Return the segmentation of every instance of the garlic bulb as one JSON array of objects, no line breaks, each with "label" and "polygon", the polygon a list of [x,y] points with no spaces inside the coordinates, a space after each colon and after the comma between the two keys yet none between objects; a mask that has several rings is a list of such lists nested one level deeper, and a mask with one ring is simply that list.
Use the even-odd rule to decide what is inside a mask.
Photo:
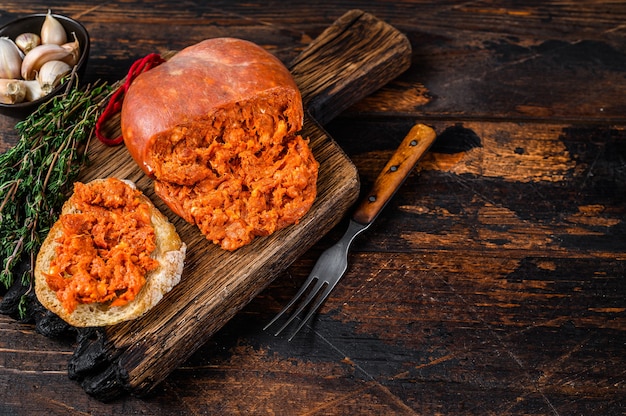
[{"label": "garlic bulb", "polygon": [[61,23],[52,15],[49,9],[46,17],[42,26],[41,33],[41,38],[42,44],[52,44],[61,45],[67,42],[67,35],[65,30]]},{"label": "garlic bulb", "polygon": [[70,32],[73,39],[68,41],[69,35],[66,31],[61,20],[48,10],[43,22],[40,33],[23,32],[13,40],[7,37],[0,37],[0,103],[9,104],[14,104],[24,101],[35,101],[51,93],[62,81],[64,77],[69,76],[81,57],[81,45],[75,32]]},{"label": "garlic bulb", "polygon": [[51,92],[60,82],[64,76],[71,72],[72,67],[63,61],[55,60],[47,62],[42,65],[37,75],[37,79],[44,93],[47,94]]},{"label": "garlic bulb", "polygon": [[37,46],[41,44],[41,40],[40,36],[34,33],[23,33],[15,38],[15,43],[25,55],[31,50]]},{"label": "garlic bulb", "polygon": [[29,101],[34,101],[39,99],[47,95],[43,90],[40,85],[40,83],[36,80],[31,80],[29,81],[21,81],[25,89],[25,100],[31,102]]},{"label": "garlic bulb", "polygon": [[45,63],[52,60],[64,60],[70,53],[66,49],[59,45],[53,44],[43,44],[36,47],[25,56],[21,66],[21,75],[24,80],[34,80],[36,72],[40,70],[41,66]]},{"label": "garlic bulb", "polygon": [[7,104],[14,104],[22,102],[26,97],[26,88],[23,84],[23,81],[15,79],[0,79],[0,103]]},{"label": "garlic bulb", "polygon": [[62,60],[72,66],[76,65],[80,58],[80,45],[75,33],[76,32],[72,32],[72,34],[74,41],[66,43],[61,46],[71,54],[66,58]]},{"label": "garlic bulb", "polygon": [[22,57],[19,49],[15,43],[8,37],[0,37],[0,78],[5,79],[16,79],[20,77],[22,61]]}]

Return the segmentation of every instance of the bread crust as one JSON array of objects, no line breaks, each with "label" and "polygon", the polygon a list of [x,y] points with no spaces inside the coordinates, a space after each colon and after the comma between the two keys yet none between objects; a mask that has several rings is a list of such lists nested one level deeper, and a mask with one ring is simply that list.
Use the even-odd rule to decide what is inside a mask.
[{"label": "bread crust", "polygon": [[[133,300],[124,305],[111,307],[103,304],[94,303],[88,304],[79,304],[73,312],[69,313],[63,306],[56,294],[47,284],[45,274],[49,270],[52,260],[56,257],[57,238],[61,236],[63,231],[60,221],[55,223],[43,243],[37,257],[35,267],[35,290],[37,298],[43,306],[57,315],[69,324],[76,327],[91,327],[112,325],[125,321],[138,318],[157,304],[181,279],[186,251],[186,245],[180,238],[174,226],[152,203],[143,193],[140,198],[150,207],[151,223],[155,230],[156,242],[156,247],[151,256],[159,262],[158,268],[146,274],[145,284]],[[61,215],[76,212],[71,196],[62,207]],[[136,190],[135,184],[128,180],[122,181]],[[102,181],[105,179],[97,179],[93,182]]]}]

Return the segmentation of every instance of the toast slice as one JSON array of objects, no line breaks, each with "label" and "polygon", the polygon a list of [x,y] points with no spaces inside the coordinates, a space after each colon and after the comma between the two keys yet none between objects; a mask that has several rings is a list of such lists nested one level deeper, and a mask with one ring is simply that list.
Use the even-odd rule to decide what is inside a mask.
[{"label": "toast slice", "polygon": [[[156,305],[181,279],[186,251],[186,245],[181,240],[174,226],[152,203],[145,195],[140,194],[139,199],[148,206],[151,225],[154,229],[155,239],[155,248],[149,255],[159,263],[155,268],[145,273],[145,282],[133,299],[120,306],[112,306],[110,302],[78,303],[73,310],[68,310],[58,295],[48,284],[47,275],[51,269],[51,265],[57,254],[57,250],[64,229],[60,219],[54,224],[42,245],[37,257],[35,268],[35,293],[41,304],[71,325],[77,327],[90,327],[112,325],[139,317]],[[61,216],[79,212],[72,195],[62,208]],[[137,189],[133,182],[126,180],[121,180],[126,186]],[[109,179],[97,179],[87,184],[89,186]]]}]

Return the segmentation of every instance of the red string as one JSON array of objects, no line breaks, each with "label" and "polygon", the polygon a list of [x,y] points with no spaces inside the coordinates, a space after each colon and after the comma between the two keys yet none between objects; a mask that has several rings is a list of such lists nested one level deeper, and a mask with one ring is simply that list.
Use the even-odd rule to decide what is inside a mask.
[{"label": "red string", "polygon": [[129,71],[125,82],[111,97],[105,109],[99,117],[95,126],[95,133],[99,140],[106,145],[112,146],[121,144],[123,140],[122,136],[111,138],[106,137],[101,131],[106,121],[121,110],[124,97],[128,89],[136,77],[142,73],[159,65],[165,61],[159,54],[152,53],[134,62]]}]

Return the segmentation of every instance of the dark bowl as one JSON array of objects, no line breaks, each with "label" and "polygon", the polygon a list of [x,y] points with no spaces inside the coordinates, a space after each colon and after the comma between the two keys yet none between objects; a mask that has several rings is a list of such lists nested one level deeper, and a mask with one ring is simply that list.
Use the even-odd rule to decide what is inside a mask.
[{"label": "dark bowl", "polygon": [[[73,40],[72,32],[75,33],[81,48],[81,55],[76,67],[76,73],[81,80],[89,57],[90,41],[89,35],[86,29],[81,23],[66,16],[54,14],[52,15],[60,22],[67,32],[68,42]],[[13,40],[22,33],[30,32],[40,34],[46,13],[28,15],[17,19],[5,25],[0,28],[0,37],[8,37]],[[55,88],[51,93],[35,101],[12,104],[6,104],[0,103],[0,112],[6,115],[18,117],[25,117],[51,98],[65,91],[68,83],[63,83]]]}]

